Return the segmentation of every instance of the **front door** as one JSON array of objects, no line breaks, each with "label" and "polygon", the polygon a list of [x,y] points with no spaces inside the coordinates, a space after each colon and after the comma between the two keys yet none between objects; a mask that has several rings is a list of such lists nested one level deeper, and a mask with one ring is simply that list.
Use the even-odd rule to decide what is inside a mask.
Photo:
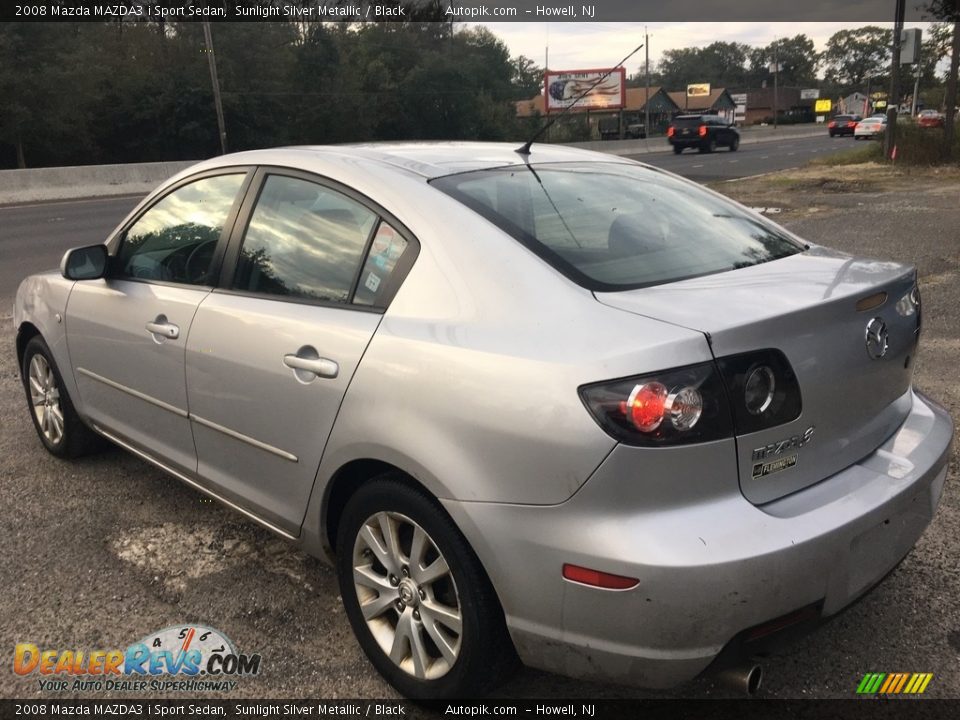
[{"label": "front door", "polygon": [[181,184],[142,213],[124,233],[106,279],[76,282],[66,309],[67,342],[84,413],[99,428],[142,449],[179,470],[196,471],[196,455],[189,420],[184,371],[185,344],[196,309],[212,288],[218,246],[240,199],[245,173],[234,171]]}]

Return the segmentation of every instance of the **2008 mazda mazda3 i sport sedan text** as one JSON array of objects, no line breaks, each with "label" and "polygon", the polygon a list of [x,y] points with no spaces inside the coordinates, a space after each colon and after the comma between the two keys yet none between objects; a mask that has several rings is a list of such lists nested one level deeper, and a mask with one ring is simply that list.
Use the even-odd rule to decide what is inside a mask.
[{"label": "2008 mazda mazda3 i sport sedan text", "polygon": [[832,616],[873,586],[910,551],[935,513],[943,488],[953,427],[946,411],[911,388],[922,315],[915,268],[847,255],[805,243],[774,223],[700,186],[632,161],[571,149],[535,145],[528,156],[505,144],[425,144],[281,148],[223,156],[184,170],[140,203],[103,245],[69,251],[59,271],[30,276],[19,287],[15,311],[18,351],[30,412],[44,446],[57,457],[75,457],[108,439],[336,565],[346,613],[370,662],[401,692],[414,698],[468,695],[491,688],[517,656],[532,666],[577,676],[663,688],[692,678],[734,650],[797,620]]}]

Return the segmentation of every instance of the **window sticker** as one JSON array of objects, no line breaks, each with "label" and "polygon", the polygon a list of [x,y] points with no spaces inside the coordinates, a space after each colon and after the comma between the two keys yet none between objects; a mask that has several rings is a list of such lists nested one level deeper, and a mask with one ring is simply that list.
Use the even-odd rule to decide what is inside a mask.
[{"label": "window sticker", "polygon": [[371,271],[368,275],[364,284],[366,288],[373,292],[377,292],[381,281],[381,278]]}]

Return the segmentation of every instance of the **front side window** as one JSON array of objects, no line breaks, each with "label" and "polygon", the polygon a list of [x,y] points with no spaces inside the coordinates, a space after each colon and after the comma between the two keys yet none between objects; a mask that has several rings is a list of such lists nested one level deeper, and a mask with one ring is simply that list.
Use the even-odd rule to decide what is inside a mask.
[{"label": "front side window", "polygon": [[234,290],[326,302],[345,302],[349,300],[366,245],[378,217],[373,212],[342,194],[312,182],[287,176],[269,175],[264,184],[244,237],[233,282]]},{"label": "front side window", "polygon": [[469,172],[435,179],[432,185],[460,201],[501,228],[574,281],[592,290],[616,291],[654,285],[754,265],[801,252],[805,248],[788,237],[780,228],[693,184],[637,164],[593,162],[535,165]]},{"label": "front side window", "polygon": [[118,277],[163,281],[195,285],[211,284],[214,280],[210,276],[216,248],[225,224],[245,178],[244,172],[205,178],[183,186],[165,196],[142,215],[126,232],[117,255],[116,265]]}]

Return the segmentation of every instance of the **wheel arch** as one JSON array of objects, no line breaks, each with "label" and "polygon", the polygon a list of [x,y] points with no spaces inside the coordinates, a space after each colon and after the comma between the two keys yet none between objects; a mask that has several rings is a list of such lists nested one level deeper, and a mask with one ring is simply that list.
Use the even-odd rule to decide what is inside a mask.
[{"label": "wheel arch", "polygon": [[366,483],[389,472],[401,482],[437,501],[436,496],[422,483],[415,479],[412,474],[392,463],[372,458],[357,458],[346,463],[336,470],[326,485],[323,496],[320,521],[321,539],[325,550],[332,558],[336,554],[336,541],[341,515],[346,505],[355,492]]},{"label": "wheel arch", "polygon": [[17,330],[16,343],[16,353],[18,370],[22,369],[23,359],[27,344],[33,337],[42,335],[39,329],[30,321],[23,321],[19,326]]}]

